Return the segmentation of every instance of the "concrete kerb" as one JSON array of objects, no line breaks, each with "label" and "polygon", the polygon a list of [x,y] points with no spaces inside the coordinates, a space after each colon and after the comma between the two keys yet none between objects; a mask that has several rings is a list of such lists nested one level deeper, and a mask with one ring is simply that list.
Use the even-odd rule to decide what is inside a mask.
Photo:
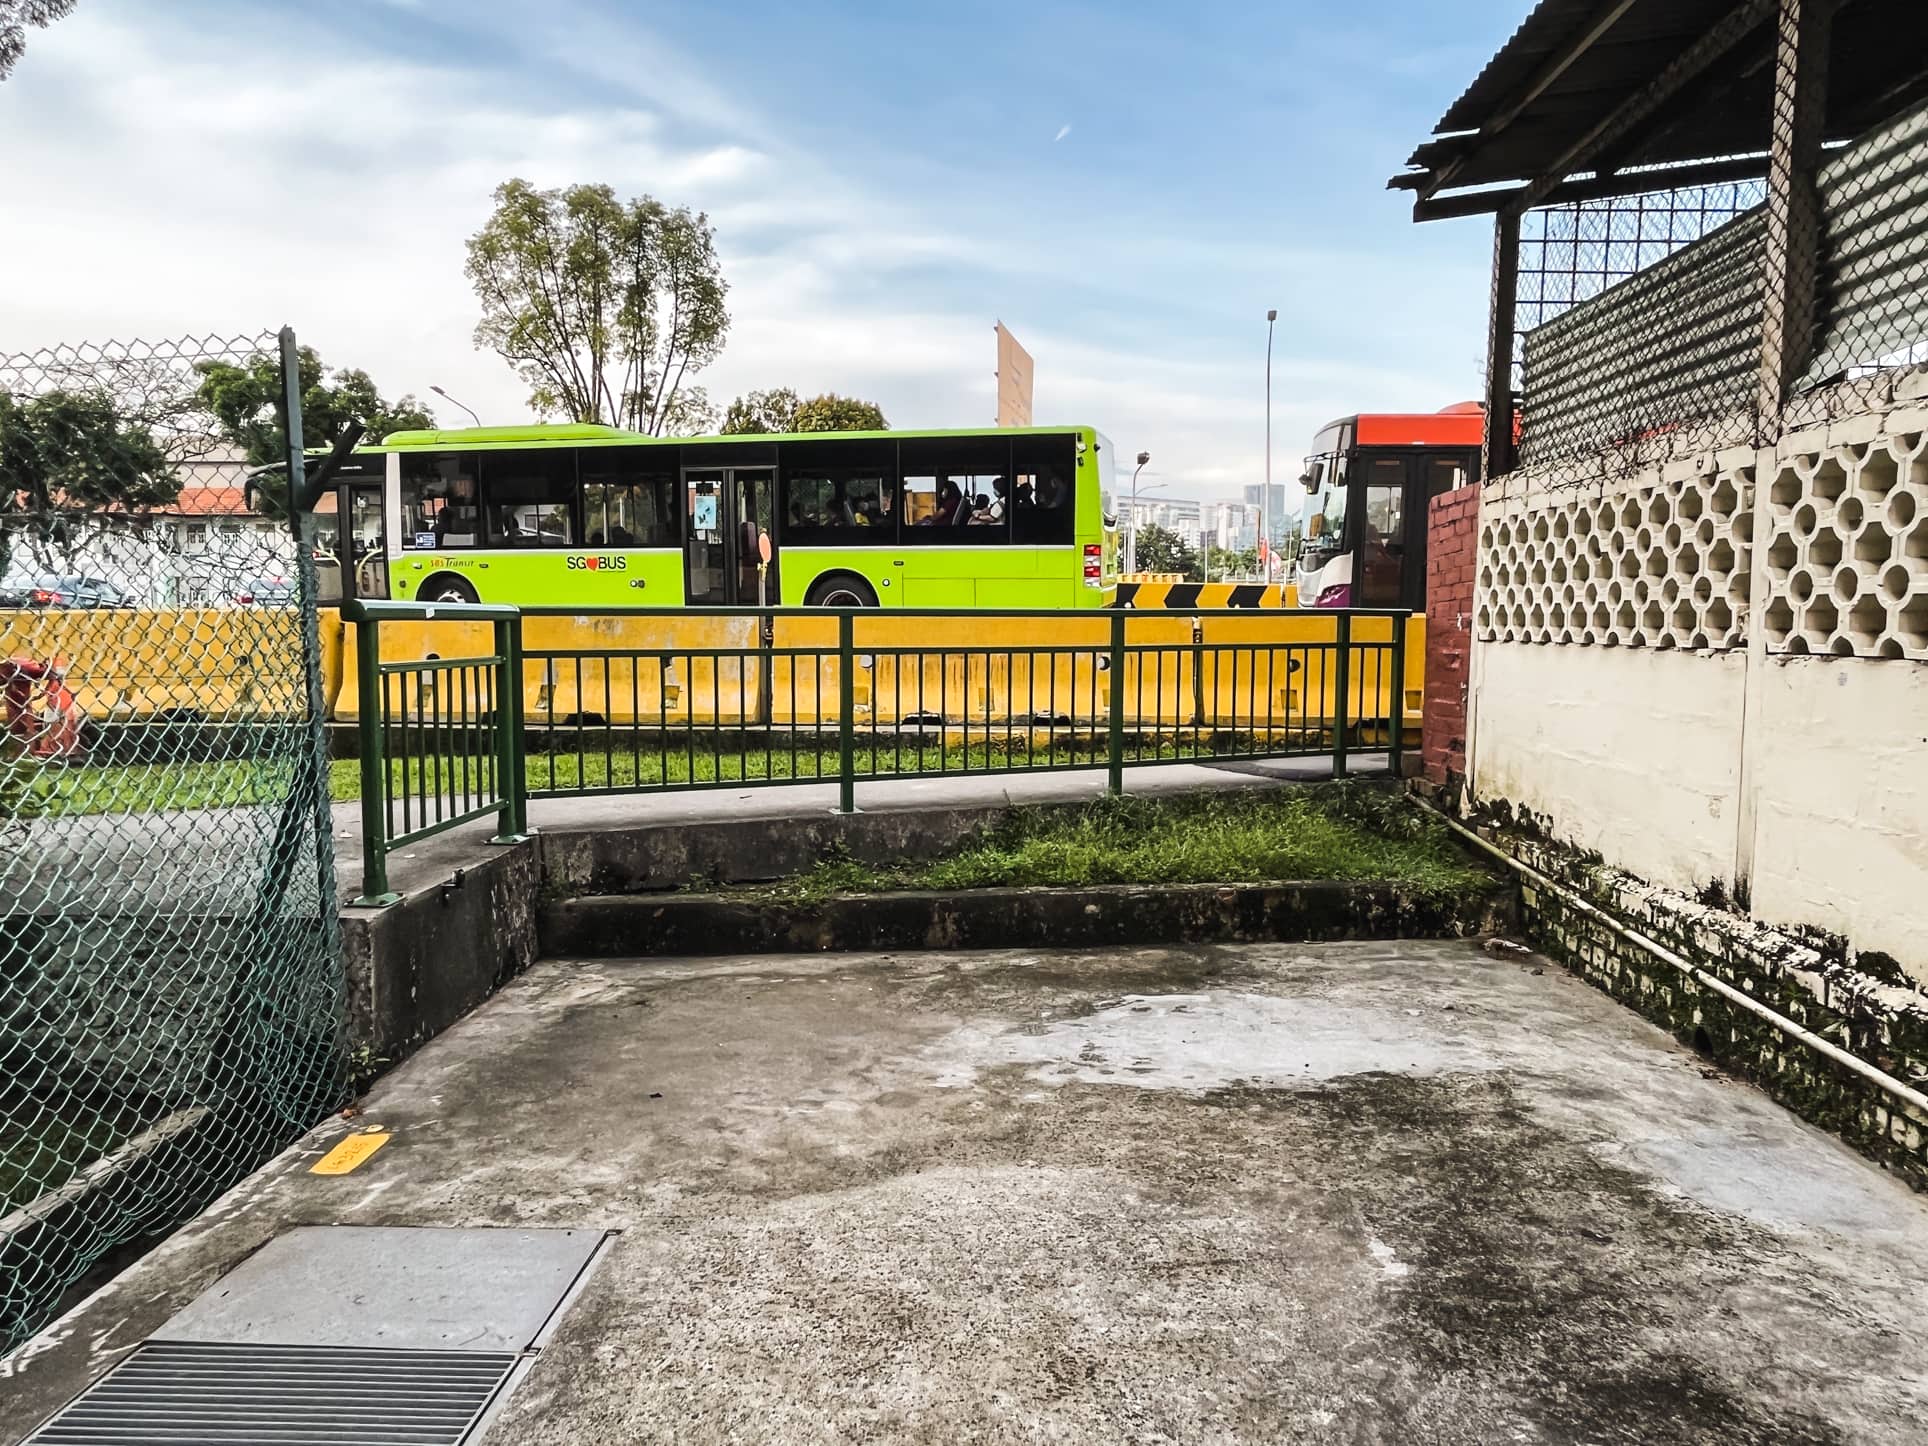
[{"label": "concrete kerb", "polygon": [[[849,816],[827,811],[835,784],[757,792],[560,801],[531,811],[537,833],[520,843],[492,847],[487,822],[427,841],[398,859],[391,871],[402,901],[385,909],[345,908],[340,919],[351,1043],[363,1067],[400,1059],[451,1025],[539,957],[560,952],[649,954],[736,951],[943,947],[975,941],[1093,943],[1206,940],[1432,937],[1480,932],[1510,918],[1510,897],[1444,905],[1375,886],[1215,885],[1195,890],[1090,891],[1089,898],[1055,890],[973,891],[973,898],[899,895],[863,899],[813,911],[667,892],[697,881],[733,884],[784,879],[833,854],[871,865],[934,856],[1022,807],[1082,807],[1102,793],[1102,779],[1060,774],[1049,778],[899,779]],[[1186,766],[1133,775],[1134,792],[1151,794],[1317,782],[1324,769],[1300,765],[1231,770]],[[351,833],[356,821],[351,810],[337,810],[337,833]],[[356,881],[344,876],[342,893],[351,897]]]}]

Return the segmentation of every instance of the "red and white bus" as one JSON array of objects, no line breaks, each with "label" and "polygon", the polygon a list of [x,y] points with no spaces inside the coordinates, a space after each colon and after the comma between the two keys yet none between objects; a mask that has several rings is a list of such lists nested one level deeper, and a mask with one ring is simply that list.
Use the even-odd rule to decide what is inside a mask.
[{"label": "red and white bus", "polygon": [[1481,404],[1470,401],[1428,414],[1361,414],[1334,421],[1319,432],[1301,478],[1308,492],[1296,581],[1300,607],[1372,607],[1425,609],[1427,509],[1432,497],[1478,480],[1486,412]]}]

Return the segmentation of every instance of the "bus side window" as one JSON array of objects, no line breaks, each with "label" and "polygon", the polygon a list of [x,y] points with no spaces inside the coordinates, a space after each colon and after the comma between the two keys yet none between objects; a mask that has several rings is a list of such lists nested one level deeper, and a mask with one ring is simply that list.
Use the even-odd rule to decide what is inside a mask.
[{"label": "bus side window", "polygon": [[781,445],[781,512],[784,544],[800,546],[895,546],[897,542],[895,444],[890,442],[831,442],[789,442]]},{"label": "bus side window", "polygon": [[1072,437],[1025,436],[1012,439],[1013,482],[1010,508],[1014,540],[1021,544],[1053,546],[1071,545],[1076,537],[1074,483],[1076,459]]},{"label": "bus side window", "polygon": [[402,526],[402,545],[405,550],[440,550],[478,546],[481,529],[475,454],[405,454],[400,459]]},{"label": "bus side window", "polygon": [[673,469],[644,465],[646,459],[621,455],[634,449],[586,449],[579,455],[582,481],[584,544],[590,547],[676,547],[680,545],[674,510],[676,480]]},{"label": "bus side window", "polygon": [[1426,460],[1426,497],[1431,498],[1465,485],[1468,479],[1468,466],[1466,457],[1458,454],[1430,456]]},{"label": "bus side window", "polygon": [[903,477],[902,540],[907,543],[947,546],[992,544],[1007,541],[1010,535],[1011,445],[1000,437],[960,437],[952,438],[908,439],[899,445]]},{"label": "bus side window", "polygon": [[1401,598],[1403,561],[1405,553],[1405,514],[1407,463],[1405,458],[1374,459],[1367,473],[1363,512],[1364,530],[1354,576],[1360,581],[1354,592],[1362,606],[1397,606]]},{"label": "bus side window", "polygon": [[576,455],[567,449],[532,449],[484,453],[481,463],[481,480],[489,546],[514,548],[571,546],[575,543],[573,513],[576,482]]}]

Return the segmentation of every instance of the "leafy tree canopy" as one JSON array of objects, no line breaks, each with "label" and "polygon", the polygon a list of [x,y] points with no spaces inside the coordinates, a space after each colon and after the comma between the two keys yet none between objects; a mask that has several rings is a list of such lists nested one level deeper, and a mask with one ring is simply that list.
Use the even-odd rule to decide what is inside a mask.
[{"label": "leafy tree canopy", "polygon": [[517,178],[496,188],[494,212],[467,244],[466,270],[482,309],[475,342],[500,354],[530,386],[530,403],[539,413],[665,435],[690,421],[690,407],[678,404],[687,380],[721,353],[728,327],[726,288],[706,215],[668,206],[646,195],[624,203],[607,185],[580,184],[563,189],[540,190]]},{"label": "leafy tree canopy", "polygon": [[888,423],[879,406],[872,402],[826,393],[804,401],[790,388],[778,388],[765,391],[753,391],[734,400],[726,412],[720,429],[723,434],[829,432],[833,431],[888,430]]},{"label": "leafy tree canopy", "polygon": [[182,485],[167,451],[144,424],[123,418],[109,395],[55,390],[33,398],[18,398],[0,390],[0,572],[10,559],[12,533],[23,528],[43,534],[63,516],[105,512],[138,513],[169,504],[178,497]]},{"label": "leafy tree canopy", "polygon": [[27,26],[44,27],[71,13],[76,0],[0,0],[0,79],[5,79],[24,54]]},{"label": "leafy tree canopy", "polygon": [[1135,545],[1136,568],[1143,573],[1175,573],[1189,578],[1197,571],[1198,561],[1195,550],[1177,533],[1155,524],[1148,524],[1137,529]]},{"label": "leafy tree canopy", "polygon": [[[360,368],[329,371],[313,348],[301,347],[298,352],[303,442],[309,446],[331,446],[353,422],[360,422],[369,440],[376,441],[395,431],[434,427],[434,420],[414,397],[406,394],[392,402],[383,400],[370,376]],[[196,367],[201,379],[196,400],[214,417],[223,435],[243,450],[250,465],[267,465],[285,460],[285,418],[279,357],[258,353],[242,365],[225,362],[203,362]]]}]

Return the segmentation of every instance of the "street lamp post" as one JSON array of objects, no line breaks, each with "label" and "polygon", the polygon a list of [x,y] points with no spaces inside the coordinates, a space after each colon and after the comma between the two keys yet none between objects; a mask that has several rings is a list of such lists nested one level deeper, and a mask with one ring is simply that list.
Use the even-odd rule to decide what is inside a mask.
[{"label": "street lamp post", "polygon": [[1273,333],[1277,315],[1276,309],[1267,309],[1268,324],[1265,374],[1265,449],[1264,478],[1258,530],[1259,538],[1259,556],[1262,580],[1269,583],[1271,579],[1271,566],[1267,540],[1271,495],[1271,372]]},{"label": "street lamp post", "polygon": [[1150,459],[1149,451],[1141,451],[1137,456],[1131,483],[1131,512],[1127,531],[1126,564],[1126,574],[1137,573],[1136,537],[1138,526],[1138,512],[1137,507],[1139,474]]},{"label": "street lamp post", "polygon": [[430,390],[469,414],[472,420],[477,427],[481,426],[478,414],[465,404],[454,398],[440,386],[431,384]]}]

